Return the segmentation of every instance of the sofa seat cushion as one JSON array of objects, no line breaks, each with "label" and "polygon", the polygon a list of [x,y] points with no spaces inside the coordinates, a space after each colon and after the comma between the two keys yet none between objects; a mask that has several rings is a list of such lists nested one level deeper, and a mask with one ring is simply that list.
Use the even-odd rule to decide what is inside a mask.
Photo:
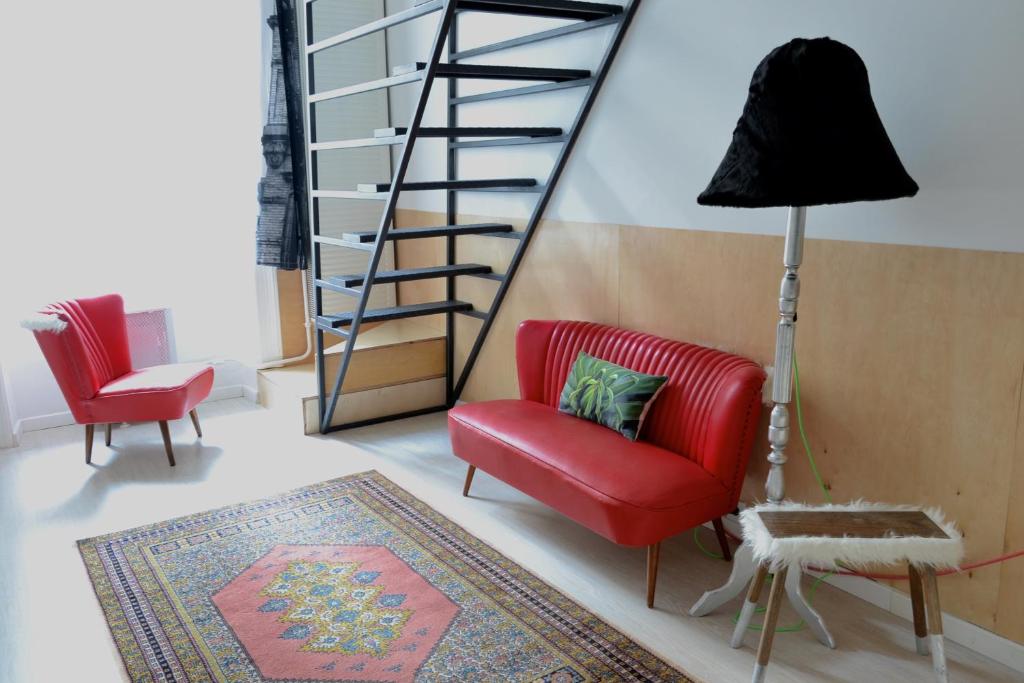
[{"label": "sofa seat cushion", "polygon": [[729,512],[731,493],[707,471],[681,455],[641,441],[631,442],[603,426],[558,412],[556,408],[538,402],[522,400],[498,400],[457,406],[448,413],[454,454],[623,546],[648,545]]},{"label": "sofa seat cushion", "polygon": [[208,396],[212,388],[214,373],[213,367],[203,364],[183,364],[162,365],[131,371],[105,384],[93,398],[83,402],[82,408],[87,414],[89,422],[136,422],[177,419],[182,417]]}]

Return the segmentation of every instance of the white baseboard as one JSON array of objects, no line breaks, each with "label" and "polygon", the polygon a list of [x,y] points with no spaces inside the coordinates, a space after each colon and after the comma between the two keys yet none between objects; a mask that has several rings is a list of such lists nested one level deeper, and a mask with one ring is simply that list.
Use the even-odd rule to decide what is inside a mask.
[{"label": "white baseboard", "polygon": [[[1015,642],[956,616],[942,612],[944,637],[1017,671],[1024,673],[1024,644]],[[910,596],[886,584],[863,577],[839,575],[833,575],[822,581],[828,584],[868,602],[908,621],[908,628],[912,628],[912,610]],[[737,536],[741,535],[738,520],[733,514],[723,519],[728,530]],[[809,576],[818,577],[822,574],[808,571]],[[823,614],[823,618],[827,621],[829,615]],[[712,524],[703,525],[710,529]]]},{"label": "white baseboard", "polygon": [[15,431],[19,437],[27,432],[35,431],[74,424],[74,420],[70,411],[60,412],[36,416],[31,416],[18,420]]},{"label": "white baseboard", "polygon": [[[75,424],[74,418],[69,410],[55,413],[19,419],[14,428],[15,439],[19,441],[23,433]],[[204,403],[235,398],[245,398],[253,402],[257,402],[257,394],[255,388],[240,384],[213,388],[208,397],[200,403]]]}]

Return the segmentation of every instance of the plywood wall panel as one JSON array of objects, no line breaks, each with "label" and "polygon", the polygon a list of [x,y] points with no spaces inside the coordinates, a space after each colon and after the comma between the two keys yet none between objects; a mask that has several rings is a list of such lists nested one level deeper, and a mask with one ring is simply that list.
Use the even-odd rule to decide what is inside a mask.
[{"label": "plywood wall panel", "polygon": [[[1017,388],[1017,402],[1018,408],[1017,423],[1013,438],[1013,472],[1009,480],[1009,503],[1007,511],[1006,532],[1002,550],[1006,553],[1024,549],[1024,468],[1024,395],[1024,364],[1021,365]],[[1024,584],[1024,557],[1020,557],[990,571],[1000,571],[999,603],[996,613],[994,630],[1018,642],[1024,642],[1024,608],[1021,597],[1021,588]]]},{"label": "plywood wall panel", "polygon": [[296,270],[290,271],[276,270],[279,315],[281,330],[282,358],[289,358],[295,357],[305,353],[307,346],[307,333],[304,324],[304,296],[301,271]]},{"label": "plywood wall panel", "polygon": [[[1024,255],[1017,254],[813,240],[805,248],[797,337],[806,431],[822,475],[836,501],[856,498],[940,506],[965,529],[969,561],[1024,547],[1024,495],[1024,456],[1021,387],[1024,357]],[[525,318],[576,318],[600,321],[729,350],[771,365],[773,359],[783,239],[770,236],[544,221],[486,343],[462,398],[470,401],[515,396],[514,329]],[[942,579],[943,606],[954,614],[1019,641],[1024,641],[1023,561]],[[788,448],[787,494],[794,499],[819,502],[824,499],[811,473],[797,429]],[[761,500],[767,468],[766,418],[762,421],[744,488],[744,501]],[[458,317],[457,364],[461,365],[479,321]],[[476,239],[488,246],[466,246],[459,260],[501,258],[494,240]],[[478,297],[489,282],[460,286],[460,295]]]},{"label": "plywood wall panel", "polygon": [[[618,227],[613,225],[544,222],[533,238],[528,254],[511,286],[463,395],[464,400],[480,400],[494,396],[518,396],[514,365],[514,333],[519,321],[528,318],[557,318],[590,320],[615,324],[618,318]],[[462,241],[467,257],[475,250],[479,258],[492,258],[498,250],[507,251],[509,257],[517,242],[495,238],[473,238]],[[473,321],[462,325],[470,334],[456,334],[457,365],[459,369],[474,339],[479,322]],[[473,287],[476,294],[483,286],[460,282],[471,278],[460,278],[459,291]],[[481,222],[494,219],[471,217],[462,222]],[[488,291],[494,289],[493,283],[485,282]]]}]

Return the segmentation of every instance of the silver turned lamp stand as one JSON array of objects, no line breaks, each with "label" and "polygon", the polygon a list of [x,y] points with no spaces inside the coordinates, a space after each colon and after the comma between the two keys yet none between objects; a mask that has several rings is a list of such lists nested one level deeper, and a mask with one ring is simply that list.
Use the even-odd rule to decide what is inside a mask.
[{"label": "silver turned lamp stand", "polygon": [[[765,488],[767,500],[772,503],[779,503],[784,499],[785,485],[783,467],[787,460],[785,451],[790,437],[790,418],[788,405],[792,399],[792,375],[794,342],[800,284],[798,270],[802,262],[806,213],[806,207],[790,207],[785,241],[784,256],[785,272],[780,285],[779,308],[772,388],[773,407],[770,416],[769,434],[770,452],[767,457],[770,467]],[[732,573],[726,584],[720,588],[706,592],[688,612],[692,616],[706,615],[744,592],[756,573],[756,567],[750,547],[744,543],[734,555]],[[835,649],[835,641],[818,613],[811,607],[801,590],[802,572],[794,568],[787,573],[785,586],[788,599],[796,611],[822,644]],[[742,628],[737,629],[736,633],[742,633],[752,614],[741,614]],[[740,647],[742,641],[734,636],[731,644],[735,648]]]}]

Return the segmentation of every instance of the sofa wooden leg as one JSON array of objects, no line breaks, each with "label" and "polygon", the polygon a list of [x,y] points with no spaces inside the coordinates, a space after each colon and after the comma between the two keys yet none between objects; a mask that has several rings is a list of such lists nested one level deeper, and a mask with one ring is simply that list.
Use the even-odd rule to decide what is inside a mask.
[{"label": "sofa wooden leg", "polygon": [[463,494],[464,497],[468,497],[470,489],[474,476],[477,467],[473,465],[469,465],[468,468],[464,483]]},{"label": "sofa wooden leg", "polygon": [[728,562],[732,560],[732,553],[728,541],[723,522],[721,518],[717,518],[713,520],[713,524],[722,553],[723,559]]},{"label": "sofa wooden leg", "polygon": [[163,439],[165,449],[170,466],[175,466],[175,461],[170,436],[169,429],[167,421],[163,420],[159,421],[159,425]]},{"label": "sofa wooden leg", "polygon": [[656,583],[660,551],[660,542],[647,546],[647,608],[653,608]]},{"label": "sofa wooden leg", "polygon": [[92,424],[85,424],[85,460],[86,464],[91,464],[91,457],[95,426]]},{"label": "sofa wooden leg", "polygon": [[112,443],[112,424],[106,422],[105,427],[105,446],[110,447]]},{"label": "sofa wooden leg", "polygon": [[189,413],[192,422],[197,435],[200,438],[202,438],[202,432],[197,411],[194,407]]}]

